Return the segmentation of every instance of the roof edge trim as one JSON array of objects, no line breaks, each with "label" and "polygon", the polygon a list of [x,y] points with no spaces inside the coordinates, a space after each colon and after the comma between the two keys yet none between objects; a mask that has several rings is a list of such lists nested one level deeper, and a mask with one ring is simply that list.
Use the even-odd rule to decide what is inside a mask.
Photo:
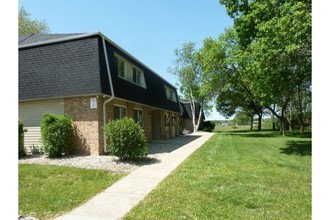
[{"label": "roof edge trim", "polygon": [[55,43],[66,41],[78,39],[86,37],[95,36],[93,35],[98,35],[101,33],[99,32],[94,32],[92,33],[80,34],[72,36],[65,37],[54,39],[43,41],[35,43],[26,44],[22,45],[19,45],[18,49],[25,48],[36,46],[45,45]]}]

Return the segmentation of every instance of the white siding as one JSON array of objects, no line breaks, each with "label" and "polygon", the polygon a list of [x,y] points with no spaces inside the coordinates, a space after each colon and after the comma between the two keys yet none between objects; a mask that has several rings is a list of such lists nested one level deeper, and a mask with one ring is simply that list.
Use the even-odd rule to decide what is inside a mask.
[{"label": "white siding", "polygon": [[30,148],[35,145],[36,147],[41,145],[40,138],[40,132],[41,118],[43,114],[47,113],[64,114],[64,99],[54,99],[52,100],[33,101],[23,102],[19,102],[19,119],[24,123],[24,129],[28,129],[24,136],[24,145],[26,148]]}]

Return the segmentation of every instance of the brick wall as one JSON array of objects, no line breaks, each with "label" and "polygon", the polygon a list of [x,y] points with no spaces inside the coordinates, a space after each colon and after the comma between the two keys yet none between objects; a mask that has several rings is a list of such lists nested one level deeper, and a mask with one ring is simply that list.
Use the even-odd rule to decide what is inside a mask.
[{"label": "brick wall", "polygon": [[[95,98],[95,96],[89,96],[87,97],[66,98],[64,101],[65,109],[64,111],[72,117],[75,128],[75,135],[74,142],[72,146],[72,153],[76,154],[95,155],[102,155],[104,151],[103,137],[104,133],[103,126],[103,101],[105,101],[109,98],[105,99],[101,97],[97,97],[97,109],[90,109],[90,98]],[[143,111],[144,122],[143,127],[148,141],[152,141],[152,109],[147,106],[143,106],[132,103],[120,101],[115,99],[106,104],[106,122],[114,119],[114,105],[127,106],[127,116],[134,118],[134,108],[142,109]],[[173,136],[172,131],[178,126],[170,126],[165,128],[165,113],[168,113],[170,124],[172,114],[173,113],[161,110],[160,113],[160,139],[166,139]]]},{"label": "brick wall", "polygon": [[102,113],[102,98],[97,98],[97,109],[90,109],[90,97],[75,97],[73,98],[66,98],[64,102],[65,109],[64,112],[68,114],[72,117],[76,131],[74,141],[72,148],[74,154],[97,155],[102,154],[103,150],[103,144]]},{"label": "brick wall", "polygon": [[134,118],[134,104],[130,103],[128,103],[126,104],[127,108],[127,117]]},{"label": "brick wall", "polygon": [[152,137],[152,133],[151,126],[152,128],[151,115],[151,108],[146,106],[143,106],[128,102],[125,102],[117,100],[110,101],[112,102],[107,103],[106,108],[107,114],[106,112],[107,118],[107,123],[109,120],[113,120],[114,116],[114,105],[125,106],[126,106],[127,110],[127,116],[133,118],[134,118],[134,108],[142,109],[143,110],[143,114],[144,122],[143,127],[148,141],[151,141]]},{"label": "brick wall", "polygon": [[152,139],[152,128],[151,113],[152,115],[151,110],[151,109],[152,108],[144,106],[146,107],[143,107],[144,126],[145,134],[147,138],[147,139],[149,143]]}]

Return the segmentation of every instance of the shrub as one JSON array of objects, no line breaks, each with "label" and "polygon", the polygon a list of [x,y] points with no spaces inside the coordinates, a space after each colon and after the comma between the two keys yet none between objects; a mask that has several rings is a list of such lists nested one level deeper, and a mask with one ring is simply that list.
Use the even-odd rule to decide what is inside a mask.
[{"label": "shrub", "polygon": [[147,140],[143,130],[141,126],[131,118],[123,118],[125,119],[109,121],[106,126],[105,130],[107,138],[109,142],[107,145],[107,149],[110,154],[118,157],[122,160],[128,160],[126,159],[134,160],[138,160],[148,155]]},{"label": "shrub", "polygon": [[72,139],[74,134],[73,129],[72,120],[70,116],[65,114],[63,115],[58,115],[50,113],[47,113],[42,116],[41,131],[41,137],[44,148],[45,153],[48,154],[48,157],[61,157],[63,153],[67,153],[69,149],[70,143]]},{"label": "shrub", "polygon": [[18,121],[18,154],[19,158],[20,158],[26,155],[25,149],[24,146],[24,131],[23,127],[24,127],[23,123],[20,121]]},{"label": "shrub", "polygon": [[202,131],[210,132],[214,130],[215,126],[215,123],[211,121],[205,121],[203,125],[203,127]]}]

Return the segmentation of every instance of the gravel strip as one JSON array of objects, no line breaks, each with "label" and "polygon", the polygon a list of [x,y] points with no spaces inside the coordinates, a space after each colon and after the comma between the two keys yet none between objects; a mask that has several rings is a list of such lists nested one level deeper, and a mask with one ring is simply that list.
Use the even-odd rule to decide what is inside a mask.
[{"label": "gravel strip", "polygon": [[54,165],[67,166],[82,168],[93,169],[98,169],[109,170],[113,172],[120,173],[128,173],[138,168],[138,165],[131,162],[123,162],[119,161],[116,157],[104,155],[99,156],[71,156],[53,159],[48,158],[45,156],[38,156],[28,157],[19,160],[19,163],[32,164]]},{"label": "gravel strip", "polygon": [[28,156],[24,158],[18,160],[20,164],[34,164],[55,165],[76,167],[80,168],[109,170],[116,173],[129,173],[133,171],[142,166],[150,164],[157,163],[161,161],[161,157],[167,154],[196,139],[201,136],[186,135],[178,137],[168,140],[161,140],[152,142],[148,144],[149,152],[148,157],[138,162],[128,161],[121,161],[116,157],[107,155],[93,156],[65,156],[61,158],[54,158],[52,159],[48,158],[44,155],[40,155]]}]

